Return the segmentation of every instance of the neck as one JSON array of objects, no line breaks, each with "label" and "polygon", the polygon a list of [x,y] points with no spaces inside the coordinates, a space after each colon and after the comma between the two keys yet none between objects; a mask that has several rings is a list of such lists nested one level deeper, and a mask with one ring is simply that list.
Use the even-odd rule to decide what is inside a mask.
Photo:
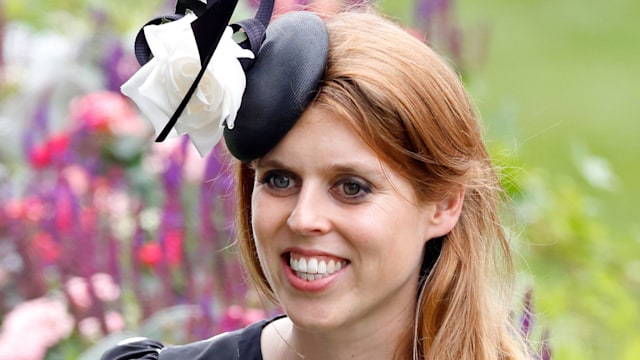
[{"label": "neck", "polygon": [[402,337],[413,325],[414,309],[403,309],[387,320],[382,326],[365,323],[359,323],[348,327],[333,329],[325,331],[314,331],[301,328],[292,323],[289,318],[282,318],[269,325],[263,333],[263,355],[265,360],[277,359],[308,360],[330,359],[335,360],[347,359],[351,360],[362,359],[393,359]]}]

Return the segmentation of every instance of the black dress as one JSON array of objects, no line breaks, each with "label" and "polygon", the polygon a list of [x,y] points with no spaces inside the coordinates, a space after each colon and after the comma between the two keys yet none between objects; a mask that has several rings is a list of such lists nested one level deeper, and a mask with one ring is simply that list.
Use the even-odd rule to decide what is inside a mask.
[{"label": "black dress", "polygon": [[110,349],[102,355],[101,360],[187,360],[263,360],[260,341],[262,330],[266,325],[282,316],[272,319],[259,321],[243,329],[221,334],[206,340],[178,346],[165,346],[156,340],[144,339],[120,344]]}]

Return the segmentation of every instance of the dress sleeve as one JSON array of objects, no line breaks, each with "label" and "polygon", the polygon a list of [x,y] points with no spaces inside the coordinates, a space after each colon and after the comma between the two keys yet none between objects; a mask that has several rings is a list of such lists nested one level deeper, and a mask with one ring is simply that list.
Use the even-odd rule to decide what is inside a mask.
[{"label": "dress sleeve", "polygon": [[160,352],[165,348],[163,344],[155,340],[144,338],[130,338],[122,341],[107,351],[101,356],[100,360],[158,360]]}]

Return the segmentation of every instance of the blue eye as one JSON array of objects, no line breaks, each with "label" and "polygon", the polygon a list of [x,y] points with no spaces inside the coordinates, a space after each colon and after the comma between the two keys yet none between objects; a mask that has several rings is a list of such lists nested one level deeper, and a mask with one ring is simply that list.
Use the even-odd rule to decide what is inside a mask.
[{"label": "blue eye", "polygon": [[269,184],[275,188],[280,189],[285,189],[289,187],[291,183],[291,179],[287,176],[276,174],[270,176],[268,180]]},{"label": "blue eye", "polygon": [[264,175],[260,177],[260,182],[265,185],[266,189],[271,193],[278,196],[285,196],[294,193],[299,185],[298,179],[295,175],[290,173],[290,172],[278,170],[270,170],[272,171],[267,171]]}]

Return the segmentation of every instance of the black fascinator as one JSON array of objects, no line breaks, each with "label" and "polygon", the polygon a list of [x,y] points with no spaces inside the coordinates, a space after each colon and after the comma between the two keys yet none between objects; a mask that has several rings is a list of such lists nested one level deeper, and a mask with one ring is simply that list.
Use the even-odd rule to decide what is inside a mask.
[{"label": "black fascinator", "polygon": [[[325,69],[328,50],[328,35],[323,20],[316,15],[308,12],[294,12],[283,15],[270,23],[275,0],[262,0],[254,18],[229,25],[230,20],[238,0],[209,0],[205,3],[198,0],[177,0],[175,14],[154,19],[144,25],[164,25],[191,15],[196,17],[190,24],[190,30],[196,43],[200,69],[191,72],[191,83],[180,87],[184,80],[166,79],[160,80],[170,89],[181,89],[175,100],[163,100],[170,97],[163,93],[151,100],[151,111],[145,112],[149,105],[138,101],[130,93],[155,92],[157,87],[144,84],[133,91],[125,91],[126,83],[122,91],[133,99],[154,123],[159,121],[158,117],[166,116],[162,129],[158,128],[156,141],[162,141],[178,127],[181,117],[189,118],[192,132],[186,131],[192,139],[207,137],[210,129],[212,139],[221,135],[220,127],[224,125],[224,137],[229,151],[241,161],[251,161],[270,151],[292,127],[316,94]],[[237,51],[250,50],[249,56],[243,55],[237,59],[247,79],[226,81],[232,89],[247,81],[240,102],[224,92],[224,86],[207,78],[206,71],[225,75],[225,66],[236,67],[226,59],[216,63],[217,49],[229,45],[220,45],[224,33],[233,31],[234,42],[240,46]],[[136,38],[135,47],[136,58],[141,65],[147,64],[156,56],[143,26]],[[191,119],[199,109],[206,109],[205,117],[221,117],[216,125],[202,125]],[[177,67],[182,76],[187,66],[173,64],[171,58],[153,66],[162,69]],[[158,69],[146,70],[142,76],[158,76]],[[196,106],[189,103],[195,98],[202,103]],[[165,49],[156,45],[156,51],[164,53]],[[164,30],[157,35],[170,34],[170,30]],[[179,40],[176,46],[182,46]]]}]

